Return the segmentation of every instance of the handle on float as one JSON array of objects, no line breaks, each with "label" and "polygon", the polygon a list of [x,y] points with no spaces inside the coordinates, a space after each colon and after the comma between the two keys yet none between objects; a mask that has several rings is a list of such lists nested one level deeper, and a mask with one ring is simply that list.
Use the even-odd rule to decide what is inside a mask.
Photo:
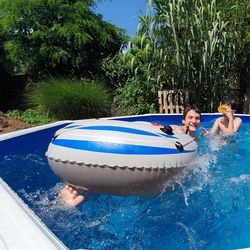
[{"label": "handle on float", "polygon": [[[155,134],[165,139],[175,145],[176,147],[179,151],[183,151],[185,146],[186,146],[193,142],[194,140],[193,138],[188,142],[184,144],[184,145],[179,142],[180,141],[175,141],[175,142],[171,140],[160,134],[156,133]],[[167,134],[172,135],[174,135],[173,130],[171,127],[172,126],[165,126],[162,128],[160,128],[160,130]]]}]

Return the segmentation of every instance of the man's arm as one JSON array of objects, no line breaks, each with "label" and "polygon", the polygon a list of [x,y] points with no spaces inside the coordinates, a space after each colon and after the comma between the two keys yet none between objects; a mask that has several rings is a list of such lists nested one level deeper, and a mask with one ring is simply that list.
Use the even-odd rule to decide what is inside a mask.
[{"label": "man's arm", "polygon": [[218,118],[215,122],[209,133],[211,135],[212,135],[216,133],[219,127],[219,123],[221,118]]},{"label": "man's arm", "polygon": [[174,130],[180,131],[184,131],[185,133],[184,129],[184,126],[174,125],[170,125],[170,127]]},{"label": "man's arm", "polygon": [[237,132],[239,129],[242,123],[242,119],[237,117],[234,121],[234,132]]}]

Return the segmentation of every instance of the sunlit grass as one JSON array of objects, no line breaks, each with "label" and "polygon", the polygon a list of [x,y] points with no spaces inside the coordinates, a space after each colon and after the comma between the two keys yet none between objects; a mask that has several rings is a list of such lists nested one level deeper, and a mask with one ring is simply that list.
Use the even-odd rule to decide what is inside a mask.
[{"label": "sunlit grass", "polygon": [[74,81],[66,79],[50,79],[47,81],[41,82],[37,84],[27,93],[27,99],[29,104],[33,106],[37,109],[41,110],[45,113],[51,118],[59,120],[64,119],[73,119],[96,118],[110,115],[111,98],[105,86],[101,84],[96,82],[92,82]]}]

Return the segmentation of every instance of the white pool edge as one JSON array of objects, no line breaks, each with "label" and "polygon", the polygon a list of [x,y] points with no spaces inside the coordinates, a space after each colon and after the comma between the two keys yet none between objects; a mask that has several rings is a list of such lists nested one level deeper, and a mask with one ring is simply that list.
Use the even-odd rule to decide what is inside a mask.
[{"label": "white pool edge", "polygon": [[[61,120],[63,121],[59,121],[44,125],[42,125],[25,129],[20,130],[4,134],[0,134],[0,141],[6,140],[9,139],[26,134],[27,134],[45,129],[46,129],[61,125],[68,123],[76,122],[80,120]],[[136,115],[136,117],[144,117],[157,115],[158,116],[179,116],[183,114],[160,114],[154,113],[156,114],[148,114]],[[118,117],[114,117],[98,118],[99,119],[115,119],[126,118],[135,117],[133,116],[116,116]],[[220,115],[220,113],[202,113],[202,115],[206,115],[210,116],[215,115]],[[240,117],[243,116],[250,117],[250,114],[235,114],[235,115]],[[96,119],[94,118],[92,119],[87,119],[90,120]]]},{"label": "white pool edge", "polygon": [[33,250],[34,249],[40,250],[49,249],[68,249],[46,226],[9,186],[0,178],[0,221],[0,249],[16,250],[25,249]]},{"label": "white pool edge", "polygon": [[9,139],[20,136],[31,133],[46,129],[61,125],[65,124],[66,123],[70,123],[74,121],[68,120],[63,120],[65,121],[61,121],[50,123],[51,124],[42,125],[34,127],[24,129],[16,131],[10,132],[4,134],[0,134],[0,141]]}]

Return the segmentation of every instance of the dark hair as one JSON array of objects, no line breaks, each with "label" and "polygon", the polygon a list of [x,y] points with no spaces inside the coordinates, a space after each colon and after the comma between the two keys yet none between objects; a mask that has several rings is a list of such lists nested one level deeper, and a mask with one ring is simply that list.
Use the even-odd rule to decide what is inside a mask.
[{"label": "dark hair", "polygon": [[227,100],[224,100],[223,104],[230,106],[232,110],[235,110],[236,108],[236,104],[234,100],[230,99],[225,99]]},{"label": "dark hair", "polygon": [[182,120],[183,119],[184,121],[186,117],[188,112],[191,110],[195,111],[197,113],[201,116],[201,112],[199,108],[195,105],[189,105],[191,106],[187,106],[183,112]]}]

